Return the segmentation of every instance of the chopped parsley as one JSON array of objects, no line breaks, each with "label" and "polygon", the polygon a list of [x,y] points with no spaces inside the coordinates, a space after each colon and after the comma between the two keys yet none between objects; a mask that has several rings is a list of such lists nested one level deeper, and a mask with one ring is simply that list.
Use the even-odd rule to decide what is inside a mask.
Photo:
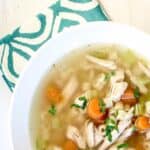
[{"label": "chopped parsley", "polygon": [[123,143],[117,146],[117,148],[118,150],[123,149],[127,149],[128,148],[128,144],[127,143]]},{"label": "chopped parsley", "polygon": [[56,113],[56,109],[55,105],[51,105],[50,109],[48,111],[50,114],[54,116]]},{"label": "chopped parsley", "polygon": [[112,131],[114,130],[118,131],[118,127],[116,122],[114,122],[116,121],[111,118],[107,118],[105,122],[106,123],[105,134],[105,135],[111,143],[112,139]]},{"label": "chopped parsley", "polygon": [[102,99],[99,100],[100,111],[104,113],[106,110],[106,105]]},{"label": "chopped parsley", "polygon": [[139,88],[137,86],[134,90],[134,96],[137,100],[140,96]]},{"label": "chopped parsley", "polygon": [[81,97],[78,98],[80,99],[78,100],[83,101],[82,105],[76,104],[75,103],[70,106],[73,107],[80,108],[84,110],[86,108],[87,104],[87,100],[85,96]]},{"label": "chopped parsley", "polygon": [[112,75],[113,77],[115,75],[115,71],[111,71],[111,72],[105,74],[105,78],[104,79],[105,81],[109,81]]}]

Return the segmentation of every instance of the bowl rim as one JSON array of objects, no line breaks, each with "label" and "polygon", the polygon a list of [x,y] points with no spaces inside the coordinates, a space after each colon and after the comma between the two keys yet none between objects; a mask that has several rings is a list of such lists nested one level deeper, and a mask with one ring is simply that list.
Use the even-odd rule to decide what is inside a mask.
[{"label": "bowl rim", "polygon": [[[19,150],[17,144],[17,136],[15,136],[17,131],[17,125],[16,127],[17,119],[17,115],[15,109],[16,109],[20,106],[17,106],[19,99],[19,93],[23,88],[23,84],[25,81],[27,77],[26,77],[30,69],[33,68],[33,64],[35,63],[36,65],[36,61],[41,57],[44,57],[43,50],[51,44],[61,38],[63,39],[63,38],[66,34],[68,35],[72,33],[78,32],[78,31],[82,32],[82,28],[84,33],[85,31],[85,29],[91,29],[91,31],[95,31],[97,29],[107,29],[111,28],[111,30],[118,31],[118,29],[121,29],[122,33],[121,34],[125,33],[124,32],[123,29],[128,31],[127,34],[128,34],[132,33],[131,37],[135,37],[137,36],[138,40],[136,41],[141,40],[146,44],[144,46],[146,49],[146,45],[150,50],[150,36],[147,34],[141,31],[140,31],[134,27],[129,26],[124,24],[109,22],[111,21],[98,21],[96,22],[92,22],[85,24],[81,25],[77,25],[64,30],[63,32],[59,33],[49,40],[43,45],[40,48],[36,53],[29,61],[28,63],[23,70],[18,80],[13,94],[11,100],[9,116],[10,132],[10,136],[13,147],[15,150]],[[31,145],[30,140],[28,135],[25,135],[27,140],[28,140],[27,145],[28,143],[31,150]],[[98,31],[96,32],[100,33],[103,31]],[[72,51],[72,49],[71,48],[68,52]],[[29,118],[29,113],[28,115],[28,120]],[[61,52],[59,53],[63,53],[65,52]],[[132,44],[135,45],[135,44],[136,43]],[[144,53],[142,52],[141,52],[142,54]],[[105,42],[105,37],[104,40]],[[139,44],[138,42],[137,45]],[[56,60],[58,59],[57,57]]]}]

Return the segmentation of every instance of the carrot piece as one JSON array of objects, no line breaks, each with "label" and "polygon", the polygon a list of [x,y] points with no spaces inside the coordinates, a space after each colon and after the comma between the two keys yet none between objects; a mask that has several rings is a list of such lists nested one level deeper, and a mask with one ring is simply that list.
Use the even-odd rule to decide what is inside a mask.
[{"label": "carrot piece", "polygon": [[77,143],[75,143],[71,140],[68,139],[64,144],[63,149],[64,150],[78,150],[78,148],[76,144]]},{"label": "carrot piece", "polygon": [[62,98],[61,92],[59,88],[55,86],[51,86],[47,88],[46,93],[46,97],[51,103],[55,104],[60,102]]},{"label": "carrot piece", "polygon": [[145,130],[150,129],[150,118],[145,116],[140,116],[136,119],[135,124],[136,128],[142,131]]},{"label": "carrot piece", "polygon": [[90,100],[88,105],[87,108],[87,113],[90,118],[94,120],[94,122],[100,123],[103,122],[106,116],[105,114],[107,113],[103,112],[102,111],[99,104],[99,100],[96,98],[94,98]]},{"label": "carrot piece", "polygon": [[129,88],[128,88],[121,97],[121,101],[125,104],[133,105],[137,103],[137,101],[134,95],[134,93],[133,89]]}]

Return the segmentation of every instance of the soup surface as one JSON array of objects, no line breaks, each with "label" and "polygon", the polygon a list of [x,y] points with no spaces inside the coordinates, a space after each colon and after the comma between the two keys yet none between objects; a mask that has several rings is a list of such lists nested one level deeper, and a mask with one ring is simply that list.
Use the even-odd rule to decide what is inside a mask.
[{"label": "soup surface", "polygon": [[125,150],[150,150],[150,70],[150,66],[149,62],[135,54],[134,54],[132,50],[116,45],[88,45],[88,46],[71,52],[56,64],[53,65],[51,69],[42,80],[35,94],[33,107],[31,129],[34,144],[37,150]]}]

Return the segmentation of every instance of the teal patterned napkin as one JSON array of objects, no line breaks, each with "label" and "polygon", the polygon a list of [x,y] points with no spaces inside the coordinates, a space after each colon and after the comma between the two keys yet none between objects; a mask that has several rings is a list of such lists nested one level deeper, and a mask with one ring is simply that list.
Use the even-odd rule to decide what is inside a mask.
[{"label": "teal patterned napkin", "polygon": [[0,40],[0,70],[2,74],[2,76],[8,87],[11,91],[13,91],[17,80],[19,76],[21,71],[25,65],[32,56],[40,47],[42,45],[55,34],[64,30],[65,28],[76,25],[81,24],[92,21],[104,20],[108,20],[107,19],[99,5],[96,0],[54,0],[56,1],[48,6],[49,11],[45,11],[48,13],[42,12],[38,12],[40,13],[36,16],[39,22],[39,29],[36,31],[31,32],[27,33],[22,31],[22,27],[15,27],[11,34],[6,33],[6,36],[2,37]]}]

